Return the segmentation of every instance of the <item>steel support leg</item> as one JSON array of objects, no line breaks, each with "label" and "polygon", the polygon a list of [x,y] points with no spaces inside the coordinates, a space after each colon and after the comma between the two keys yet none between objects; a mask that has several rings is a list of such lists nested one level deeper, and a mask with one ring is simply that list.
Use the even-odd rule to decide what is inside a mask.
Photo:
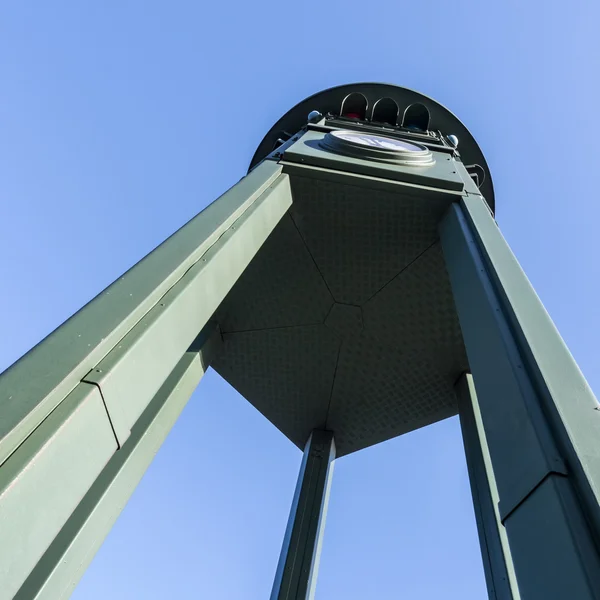
[{"label": "steel support leg", "polygon": [[179,362],[132,429],[131,434],[121,449],[114,454],[17,593],[13,600],[66,600],[71,594],[135,489],[220,347],[220,334],[216,328],[208,328],[195,341]]},{"label": "steel support leg", "polygon": [[335,446],[332,432],[316,430],[311,435],[306,446],[295,493],[271,596],[271,600],[308,600],[314,598],[324,528],[335,454]]},{"label": "steel support leg", "polygon": [[206,366],[194,345],[199,331],[203,331],[226,296],[292,203],[289,179],[276,162],[265,161],[110,286],[0,376],[0,600],[18,598],[58,598],[79,577],[130,494],[172,423],[171,418],[186,399]]},{"label": "steel support leg", "polygon": [[457,383],[456,390],[461,427],[477,525],[489,598],[493,600],[519,600],[519,595],[508,540],[505,529],[501,522],[498,506],[498,492],[490,457],[472,376],[465,373]]},{"label": "steel support leg", "polygon": [[600,479],[600,416],[594,396],[505,241],[482,198],[470,195],[451,208],[440,227],[442,245],[477,395],[477,402],[499,497],[498,512],[506,531],[520,595],[523,600],[576,598],[582,600],[600,599],[599,509],[598,498]]}]

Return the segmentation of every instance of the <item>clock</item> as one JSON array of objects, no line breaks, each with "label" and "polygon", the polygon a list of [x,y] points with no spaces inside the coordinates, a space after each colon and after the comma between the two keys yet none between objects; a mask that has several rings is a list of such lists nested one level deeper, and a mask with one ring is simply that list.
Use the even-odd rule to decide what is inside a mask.
[{"label": "clock", "polygon": [[346,130],[335,130],[326,134],[321,143],[322,147],[330,151],[351,156],[358,158],[418,166],[429,166],[435,163],[432,153],[426,146],[402,139],[389,137],[371,133]]}]

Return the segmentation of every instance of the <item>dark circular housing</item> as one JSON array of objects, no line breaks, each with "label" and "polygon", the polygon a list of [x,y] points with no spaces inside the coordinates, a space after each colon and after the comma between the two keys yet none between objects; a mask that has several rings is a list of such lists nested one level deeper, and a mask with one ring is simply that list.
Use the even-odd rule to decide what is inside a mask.
[{"label": "dark circular housing", "polygon": [[431,166],[435,162],[431,151],[421,144],[370,133],[344,130],[336,130],[326,134],[321,144],[327,150],[344,155],[364,159],[410,166]]},{"label": "dark circular housing", "polygon": [[[316,110],[323,114],[341,115],[343,109],[348,112],[360,107],[358,117],[366,118],[368,106],[376,107],[378,101],[385,98],[394,102],[398,106],[399,114],[406,118],[407,108],[412,107],[407,114],[412,118],[416,112],[415,105],[419,105],[420,112],[425,115],[424,107],[429,113],[429,122],[425,125],[429,131],[440,131],[445,135],[456,135],[459,141],[458,149],[464,165],[479,165],[484,172],[480,190],[493,212],[495,208],[495,200],[492,179],[487,163],[479,146],[469,131],[458,118],[442,105],[422,94],[399,86],[379,83],[356,83],[330,88],[313,95],[299,103],[280,118],[267,134],[256,150],[250,166],[252,168],[267,156],[284,132],[295,133],[307,124],[307,116],[311,111]],[[424,118],[417,125],[424,126]],[[352,99],[352,107],[347,103]]]}]

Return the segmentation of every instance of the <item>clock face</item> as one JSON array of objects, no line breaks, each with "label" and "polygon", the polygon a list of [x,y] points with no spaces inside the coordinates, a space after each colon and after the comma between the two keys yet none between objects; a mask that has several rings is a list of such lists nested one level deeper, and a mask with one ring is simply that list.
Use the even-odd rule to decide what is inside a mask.
[{"label": "clock face", "polygon": [[408,152],[416,152],[423,153],[426,149],[415,144],[401,140],[373,134],[348,131],[335,131],[330,134],[341,141],[361,146],[405,153]]},{"label": "clock face", "polygon": [[331,152],[361,159],[414,167],[427,167],[434,164],[435,160],[431,151],[424,145],[401,139],[380,135],[376,133],[347,130],[335,130],[329,132],[324,136],[319,145],[326,150]]}]

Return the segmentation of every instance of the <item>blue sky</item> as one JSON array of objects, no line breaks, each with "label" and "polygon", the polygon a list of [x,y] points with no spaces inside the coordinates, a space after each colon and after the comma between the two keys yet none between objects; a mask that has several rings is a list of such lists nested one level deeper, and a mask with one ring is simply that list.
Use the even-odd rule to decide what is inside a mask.
[{"label": "blue sky", "polygon": [[[272,123],[294,103],[327,86],[362,80],[390,82],[416,89],[444,103],[468,125],[485,153],[495,180],[498,222],[595,391],[600,392],[598,361],[600,256],[597,133],[595,123],[600,85],[599,5],[595,0],[565,2],[397,2],[313,1],[290,3],[109,1],[93,2],[4,2],[0,14],[0,371],[11,363],[242,176],[257,145]],[[301,453],[212,372],[203,381],[72,597],[76,600],[186,598],[258,600],[269,596]],[[336,464],[318,588],[317,599],[482,599],[485,591],[458,421],[454,418],[339,460]]]}]

